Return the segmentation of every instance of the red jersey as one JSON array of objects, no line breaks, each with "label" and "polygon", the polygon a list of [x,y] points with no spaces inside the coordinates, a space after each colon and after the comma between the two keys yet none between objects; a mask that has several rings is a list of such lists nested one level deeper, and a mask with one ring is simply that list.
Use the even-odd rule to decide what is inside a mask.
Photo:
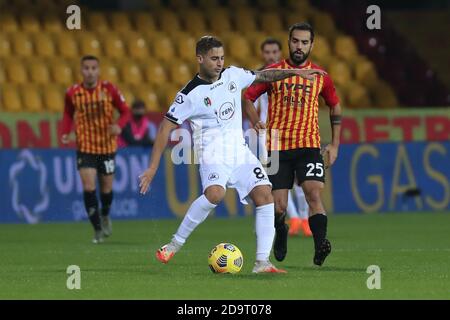
[{"label": "red jersey", "polygon": [[[299,76],[290,77],[286,79],[275,82],[267,83],[258,83],[248,88],[244,95],[248,99],[254,102],[263,93],[267,92],[269,101],[267,123],[267,138],[268,150],[287,150],[301,148],[320,148],[320,138],[318,120],[318,114],[319,96],[322,96],[329,107],[334,107],[339,103],[339,99],[336,93],[334,85],[331,78],[328,74],[324,76],[316,75],[314,80],[307,80]],[[304,66],[293,66],[287,59],[267,67],[273,69],[291,69],[295,68],[302,69],[324,69],[308,61]]]},{"label": "red jersey", "polygon": [[114,85],[107,81],[98,81],[96,87],[92,88],[85,88],[82,83],[74,85],[67,90],[65,97],[65,103],[62,127],[62,134],[69,134],[74,123],[75,128],[77,148],[79,151],[92,154],[108,154],[116,152],[117,146],[117,137],[109,134],[109,126],[115,123],[114,116],[114,109],[118,110],[120,116],[117,123],[120,127],[124,127],[128,120],[129,114],[129,109],[123,96]]}]

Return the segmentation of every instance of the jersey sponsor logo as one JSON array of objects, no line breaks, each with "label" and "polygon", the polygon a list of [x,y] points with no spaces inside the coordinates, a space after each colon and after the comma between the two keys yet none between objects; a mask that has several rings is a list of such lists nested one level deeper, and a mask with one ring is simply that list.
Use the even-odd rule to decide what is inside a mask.
[{"label": "jersey sponsor logo", "polygon": [[214,172],[210,174],[209,173],[208,180],[210,181],[214,181],[219,179],[219,174],[215,172]]},{"label": "jersey sponsor logo", "polygon": [[228,120],[232,118],[235,112],[235,109],[233,104],[229,102],[223,103],[219,110],[219,118],[222,120]]},{"label": "jersey sponsor logo", "polygon": [[204,99],[204,103],[206,107],[208,107],[212,105],[212,102],[210,98],[209,97],[205,97]]},{"label": "jersey sponsor logo", "polygon": [[176,103],[180,104],[184,103],[184,99],[182,95],[178,95],[175,100]]},{"label": "jersey sponsor logo", "polygon": [[223,81],[220,82],[210,87],[210,90],[212,90],[222,85],[223,85]]},{"label": "jersey sponsor logo", "polygon": [[298,90],[302,90],[302,88],[305,92],[306,93],[310,93],[312,88],[312,86],[311,85],[295,84],[291,83],[290,85],[288,82],[282,82],[277,89],[281,91],[283,89],[283,85],[288,91],[291,90],[293,91]]},{"label": "jersey sponsor logo", "polygon": [[234,82],[230,82],[228,88],[231,93],[232,93],[236,92],[237,88],[237,86]]}]

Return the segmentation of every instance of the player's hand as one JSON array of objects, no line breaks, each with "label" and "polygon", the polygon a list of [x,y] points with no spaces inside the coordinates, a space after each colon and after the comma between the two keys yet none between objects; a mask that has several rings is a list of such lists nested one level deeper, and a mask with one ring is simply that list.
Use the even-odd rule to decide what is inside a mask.
[{"label": "player's hand", "polygon": [[148,190],[151,183],[156,173],[156,170],[152,168],[148,168],[146,171],[139,176],[140,184],[139,182],[140,192],[141,194],[145,194]]},{"label": "player's hand", "polygon": [[324,160],[325,167],[326,169],[332,166],[337,158],[338,154],[338,146],[332,144],[328,144],[330,145],[327,145],[322,153]]},{"label": "player's hand", "polygon": [[113,124],[109,126],[109,132],[110,134],[115,136],[120,135],[122,130],[120,126],[116,124]]},{"label": "player's hand", "polygon": [[308,80],[314,80],[316,74],[317,75],[324,75],[328,74],[323,70],[317,69],[295,69],[296,72],[299,76]]},{"label": "player's hand", "polygon": [[61,142],[65,145],[69,144],[70,140],[69,139],[69,135],[67,134],[63,134],[61,138]]},{"label": "player's hand", "polygon": [[254,129],[259,132],[261,130],[265,130],[266,128],[265,122],[264,124],[262,121],[258,121],[254,126]]}]

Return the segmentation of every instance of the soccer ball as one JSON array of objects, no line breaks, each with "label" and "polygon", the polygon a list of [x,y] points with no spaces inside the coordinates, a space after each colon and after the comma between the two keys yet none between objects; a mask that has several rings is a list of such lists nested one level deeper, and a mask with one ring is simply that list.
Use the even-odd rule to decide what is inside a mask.
[{"label": "soccer ball", "polygon": [[228,243],[220,243],[212,249],[208,257],[208,263],[210,268],[213,273],[238,273],[241,269],[243,265],[243,257],[241,252],[238,247],[232,244]]}]

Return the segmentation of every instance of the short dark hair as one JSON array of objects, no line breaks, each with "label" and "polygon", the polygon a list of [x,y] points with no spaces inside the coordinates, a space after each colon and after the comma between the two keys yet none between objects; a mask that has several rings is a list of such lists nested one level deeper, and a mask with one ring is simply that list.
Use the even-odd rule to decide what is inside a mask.
[{"label": "short dark hair", "polygon": [[305,22],[300,22],[302,23],[296,23],[290,26],[289,31],[289,39],[291,39],[292,34],[294,30],[302,30],[309,31],[310,33],[310,39],[312,43],[314,40],[314,32],[313,28],[309,23]]},{"label": "short dark hair", "polygon": [[265,45],[271,44],[275,44],[278,45],[279,50],[282,50],[282,45],[280,41],[274,38],[268,38],[264,40],[261,45],[260,48],[262,50],[264,49]]},{"label": "short dark hair", "polygon": [[222,42],[217,38],[213,36],[202,36],[198,41],[196,45],[196,55],[203,55],[213,48],[218,48],[223,46]]},{"label": "short dark hair", "polygon": [[98,62],[99,64],[99,60],[96,56],[92,55],[86,55],[81,58],[81,63],[83,63],[85,61],[90,60],[94,60]]}]

